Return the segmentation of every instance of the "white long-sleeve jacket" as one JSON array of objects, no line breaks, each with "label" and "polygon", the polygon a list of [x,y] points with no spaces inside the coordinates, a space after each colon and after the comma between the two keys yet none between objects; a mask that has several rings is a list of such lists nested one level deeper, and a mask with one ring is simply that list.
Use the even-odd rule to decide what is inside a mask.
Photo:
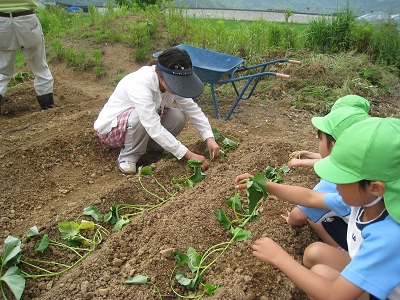
[{"label": "white long-sleeve jacket", "polygon": [[161,146],[179,159],[185,155],[188,149],[161,125],[159,114],[157,112],[171,105],[175,101],[178,106],[185,114],[198,131],[204,140],[214,136],[209,121],[200,108],[191,98],[184,98],[167,92],[163,93],[160,90],[157,74],[154,66],[145,66],[136,71],[129,74],[120,81],[107,102],[104,106],[94,124],[94,129],[100,133],[105,134],[111,131],[111,129],[117,125],[117,117],[128,109],[134,107],[138,114],[141,123],[151,138]]}]

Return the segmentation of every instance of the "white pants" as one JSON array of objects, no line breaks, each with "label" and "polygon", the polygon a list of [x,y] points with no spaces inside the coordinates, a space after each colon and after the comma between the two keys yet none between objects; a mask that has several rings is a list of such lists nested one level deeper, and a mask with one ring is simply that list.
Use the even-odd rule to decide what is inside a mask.
[{"label": "white pants", "polygon": [[47,64],[46,58],[44,38],[40,21],[36,14],[13,18],[5,17],[0,17],[0,95],[5,96],[7,89],[7,85],[13,77],[17,50],[21,50],[27,61],[28,65],[34,76],[34,87],[37,95],[40,96],[53,92],[53,86],[54,80]]},{"label": "white pants", "polygon": [[[150,138],[145,129],[140,122],[139,117],[135,108],[131,113],[128,119],[128,125],[125,137],[125,142],[124,146],[121,150],[118,159],[119,162],[126,161],[133,162],[137,162],[142,155],[147,151],[163,151],[163,148],[160,146]],[[178,136],[185,126],[186,118],[184,113],[177,108],[170,107],[163,117],[161,119],[162,126],[170,132],[173,136]]]}]

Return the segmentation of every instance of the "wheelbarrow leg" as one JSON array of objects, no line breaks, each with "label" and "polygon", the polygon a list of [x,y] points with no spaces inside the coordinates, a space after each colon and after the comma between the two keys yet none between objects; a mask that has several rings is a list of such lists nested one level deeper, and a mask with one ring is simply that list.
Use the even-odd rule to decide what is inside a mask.
[{"label": "wheelbarrow leg", "polygon": [[[239,102],[241,98],[241,96],[238,96],[235,101],[225,118],[222,118],[219,114],[219,112],[216,98],[214,88],[214,84],[212,83],[211,82],[210,87],[213,102],[214,110],[216,117],[220,120],[228,120],[231,115]],[[242,93],[241,94],[242,96]]]},{"label": "wheelbarrow leg", "polygon": [[[210,83],[210,87],[213,103],[215,114],[218,119],[223,120],[228,120],[229,118],[232,114],[238,104],[240,100],[244,99],[245,100],[249,98],[253,92],[254,89],[256,84],[253,87],[248,97],[244,98],[243,96],[254,78],[249,78],[245,85],[240,93],[239,92],[235,84],[235,82],[231,82],[237,96],[237,97],[231,108],[225,118],[223,118],[219,115],[219,111],[214,88],[214,83]],[[255,83],[258,83],[259,78],[257,78]]]}]

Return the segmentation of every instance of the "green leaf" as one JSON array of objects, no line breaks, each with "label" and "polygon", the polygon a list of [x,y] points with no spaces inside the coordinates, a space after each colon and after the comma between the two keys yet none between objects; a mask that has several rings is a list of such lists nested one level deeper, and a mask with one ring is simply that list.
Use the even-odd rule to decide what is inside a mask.
[{"label": "green leaf", "polygon": [[84,230],[94,230],[95,226],[94,222],[82,220],[78,227],[78,229],[79,231]]},{"label": "green leaf", "polygon": [[181,266],[187,263],[189,260],[188,256],[186,254],[179,252],[172,252],[172,254],[175,260],[178,264],[178,266]]},{"label": "green leaf", "polygon": [[188,187],[194,187],[194,182],[188,178],[186,178],[185,181],[185,185]]},{"label": "green leaf", "polygon": [[196,160],[188,160],[187,164],[191,167],[195,168],[199,168],[203,165],[204,161],[205,160],[200,161]]},{"label": "green leaf", "polygon": [[283,173],[287,173],[291,170],[290,169],[287,165],[284,165],[284,167],[283,165],[281,169]]},{"label": "green leaf", "polygon": [[145,166],[143,167],[139,167],[139,168],[138,172],[140,176],[142,174],[145,175],[152,175],[152,168],[149,166]]},{"label": "green leaf", "polygon": [[0,281],[5,281],[8,286],[14,295],[16,299],[20,299],[22,296],[25,286],[25,282],[26,282],[25,278],[21,275],[18,267],[14,266],[11,266],[1,278],[0,276]]},{"label": "green leaf", "polygon": [[74,236],[67,239],[67,242],[68,246],[73,247],[84,245],[88,245],[89,244],[88,240],[83,237],[80,235],[76,236]]},{"label": "green leaf", "polygon": [[251,214],[253,212],[257,205],[260,199],[262,198],[263,194],[263,193],[257,190],[254,186],[255,185],[252,185],[247,188],[247,193],[249,202],[248,206],[249,208],[249,214]]},{"label": "green leaf", "polygon": [[253,183],[257,190],[262,192],[265,196],[267,196],[266,179],[264,175],[260,173],[257,173],[252,179]]},{"label": "green leaf", "polygon": [[242,211],[243,209],[240,197],[241,196],[237,194],[233,197],[232,197],[226,201],[227,205],[232,209],[235,211]]},{"label": "green leaf", "polygon": [[214,128],[212,128],[212,130],[214,137],[215,140],[219,140],[221,136],[220,130],[219,132],[218,129]]},{"label": "green leaf", "polygon": [[119,218],[118,212],[118,208],[116,204],[113,204],[110,208],[110,212],[104,216],[104,222],[107,222],[111,224],[116,224],[118,222]]},{"label": "green leaf", "polygon": [[224,144],[222,145],[229,146],[230,148],[237,147],[238,143],[237,143],[234,141],[230,139],[226,138],[225,138],[222,143]]},{"label": "green leaf", "polygon": [[226,152],[222,149],[220,149],[220,151],[219,156],[223,158],[226,157]]},{"label": "green leaf", "polygon": [[148,282],[148,277],[139,274],[123,282],[123,284],[147,284]]},{"label": "green leaf", "polygon": [[224,211],[224,210],[217,209],[213,211],[216,214],[217,218],[220,223],[225,229],[229,229],[231,226],[231,222],[227,217]]},{"label": "green leaf", "polygon": [[120,230],[126,225],[132,222],[131,221],[131,220],[123,218],[122,218],[120,219],[119,219],[117,223],[116,223],[112,229],[112,231],[116,231]]},{"label": "green leaf", "polygon": [[258,173],[253,177],[251,181],[249,181],[247,188],[247,194],[249,202],[249,210],[250,214],[253,213],[253,212],[257,205],[260,199],[263,198],[265,199],[268,195],[266,189],[266,179],[264,175],[260,173]]},{"label": "green leaf", "polygon": [[60,232],[61,238],[65,240],[68,240],[78,235],[79,233],[79,224],[73,221],[69,221],[71,222],[59,222],[58,224],[58,228]]},{"label": "green leaf", "polygon": [[203,180],[206,176],[201,170],[200,168],[195,168],[194,174],[190,177],[189,178],[189,179],[194,182],[192,183],[197,183]]},{"label": "green leaf", "polygon": [[20,245],[21,247],[21,242],[19,239],[12,236],[8,236],[5,241],[4,253],[3,254],[2,261],[2,265],[10,266],[10,265],[18,263],[20,259],[21,254],[21,250]]},{"label": "green leaf", "polygon": [[191,284],[193,279],[188,278],[184,276],[182,272],[178,272],[176,275],[176,280],[182,285],[189,288],[189,287]]},{"label": "green leaf", "polygon": [[213,295],[215,291],[219,288],[219,285],[218,284],[214,285],[208,284],[204,284],[204,288],[205,288],[204,292],[209,295]]},{"label": "green leaf", "polygon": [[189,247],[188,252],[187,250],[188,262],[188,266],[189,268],[192,272],[193,273],[199,269],[201,260],[201,255],[198,253],[196,251],[193,247]]},{"label": "green leaf", "polygon": [[176,279],[180,284],[184,286],[188,289],[191,290],[196,290],[202,278],[202,276],[198,274],[196,274],[195,278],[191,279],[188,278],[184,276],[182,272],[178,272],[176,275]]},{"label": "green leaf", "polygon": [[267,166],[264,173],[266,177],[266,178],[270,179],[272,177],[276,174],[276,169],[270,166]]},{"label": "green leaf", "polygon": [[272,182],[278,183],[282,182],[282,177],[279,173],[277,174],[276,174],[274,178],[271,179]]},{"label": "green leaf", "polygon": [[235,240],[238,241],[243,241],[248,239],[251,235],[251,231],[245,230],[239,227],[238,227],[234,229],[233,235],[235,236]]},{"label": "green leaf", "polygon": [[39,236],[40,234],[38,230],[37,226],[32,226],[34,227],[31,227],[27,235],[27,237],[28,241],[31,237]]},{"label": "green leaf", "polygon": [[50,243],[50,240],[47,234],[46,234],[42,237],[41,241],[36,244],[36,246],[35,250],[38,251],[42,252],[43,254],[43,251],[47,248]]},{"label": "green leaf", "polygon": [[93,217],[97,222],[102,221],[103,217],[99,212],[96,207],[92,206],[87,206],[89,207],[84,208],[83,213],[83,215],[87,215]]}]

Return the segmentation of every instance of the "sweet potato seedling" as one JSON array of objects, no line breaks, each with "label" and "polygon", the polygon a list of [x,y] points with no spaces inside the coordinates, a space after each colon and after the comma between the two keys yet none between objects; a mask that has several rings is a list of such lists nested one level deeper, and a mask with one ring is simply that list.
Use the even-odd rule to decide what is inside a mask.
[{"label": "sweet potato seedling", "polygon": [[[235,137],[224,135],[217,129],[216,128],[212,128],[213,134],[216,142],[219,144],[220,148],[220,157],[226,157],[228,151],[239,146],[239,142]],[[214,157],[211,157],[210,160],[214,159]],[[207,155],[208,154],[208,150],[206,150]]]},{"label": "sweet potato seedling", "polygon": [[284,173],[288,173],[290,170],[291,169],[285,164],[280,167],[275,167],[267,166],[265,170],[265,177],[271,181],[272,182],[278,183],[282,182],[282,176]]},{"label": "sweet potato seedling", "polygon": [[[183,190],[181,184],[183,183],[188,187],[194,187],[195,184],[203,180],[206,176],[202,171],[201,168],[204,162],[204,160],[200,161],[194,160],[188,160],[186,167],[186,175],[184,175],[178,178],[172,178],[171,183],[174,186],[179,188],[179,190]],[[190,167],[193,168],[193,173],[189,175],[189,171]]]},{"label": "sweet potato seedling", "polygon": [[[235,196],[228,200],[227,204],[233,209],[236,219],[232,221],[230,221],[223,210],[214,210],[217,218],[223,227],[229,231],[232,237],[229,241],[220,243],[212,246],[201,255],[191,246],[186,253],[174,252],[172,254],[177,263],[170,276],[171,288],[177,296],[184,298],[199,299],[206,295],[212,295],[219,286],[218,284],[214,285],[203,283],[204,272],[220,258],[234,241],[244,241],[250,237],[251,232],[243,228],[248,222],[257,220],[256,213],[261,199],[265,200],[268,195],[266,189],[266,179],[264,175],[260,173],[248,179],[245,198],[240,196],[235,188]],[[175,280],[187,289],[198,292],[200,285],[203,289],[202,293],[191,296],[184,296],[179,294],[173,287],[172,281],[175,273]],[[187,265],[188,271],[185,272],[177,270]],[[235,228],[233,224],[239,224]],[[190,276],[184,274],[193,274]]]},{"label": "sweet potato seedling", "polygon": [[15,74],[12,79],[7,85],[8,88],[13,88],[23,84],[27,82],[28,81],[33,81],[34,79],[34,75],[27,72],[20,72],[16,74]]},{"label": "sweet potato seedling", "polygon": [[[98,222],[102,221],[109,224],[114,225],[112,231],[117,231],[123,228],[127,224],[131,223],[130,217],[142,214],[145,210],[148,212],[160,206],[168,201],[175,196],[177,192],[173,193],[171,192],[161,184],[153,174],[153,168],[149,166],[145,166],[138,169],[138,176],[139,182],[141,186],[145,191],[145,192],[159,200],[159,204],[120,204],[118,205],[114,204],[110,207],[110,211],[105,215],[101,215],[97,208],[93,206],[86,207],[83,212],[83,216],[84,215],[92,216]],[[142,176],[148,176],[152,178],[165,192],[167,196],[166,199],[160,196],[147,189],[144,185],[142,178]],[[130,211],[129,213],[121,214],[122,210],[126,210]]]},{"label": "sweet potato seedling", "polygon": [[[66,222],[59,222],[58,227],[61,238],[66,241],[66,244],[50,239],[47,234],[42,235],[36,226],[31,227],[27,235],[27,240],[41,238],[36,244],[35,251],[43,253],[50,245],[72,253],[76,256],[76,260],[71,264],[66,264],[61,262],[51,261],[24,256],[21,259],[21,272],[25,278],[34,278],[54,276],[61,274],[71,269],[93,252],[102,241],[102,233],[108,234],[106,230],[102,227],[89,221],[82,220],[80,224],[74,221]],[[83,236],[83,231],[90,231],[94,233],[91,238]],[[36,272],[29,273],[23,267],[24,265]],[[47,265],[51,267],[51,270],[47,269]]]},{"label": "sweet potato seedling", "polygon": [[[17,238],[10,236],[6,237],[4,250],[1,255],[0,276],[0,288],[4,299],[7,299],[3,284],[3,282],[7,284],[9,289],[14,295],[16,299],[20,299],[25,288],[26,278],[34,278],[55,276],[70,270],[94,251],[98,244],[102,243],[102,233],[105,229],[91,222],[82,220],[80,224],[76,222],[60,222],[58,225],[61,238],[67,241],[67,245],[51,239],[47,234],[41,235],[37,227],[31,227],[27,235],[27,240],[35,238],[40,238],[35,247],[35,251],[43,253],[51,245],[71,252],[76,255],[77,259],[71,264],[67,264],[55,261],[49,261],[34,258],[23,255],[21,249],[21,241]],[[82,231],[89,230],[94,231],[93,238],[88,238],[82,235]],[[31,270],[33,273],[29,273],[27,269]]]}]

